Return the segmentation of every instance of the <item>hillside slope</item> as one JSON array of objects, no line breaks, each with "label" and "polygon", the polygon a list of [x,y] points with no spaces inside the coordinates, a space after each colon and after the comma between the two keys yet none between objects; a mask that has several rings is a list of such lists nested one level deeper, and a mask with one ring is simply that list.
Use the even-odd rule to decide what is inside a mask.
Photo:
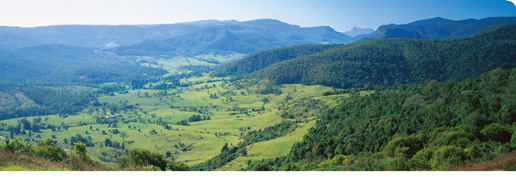
[{"label": "hillside slope", "polygon": [[242,53],[248,53],[260,50],[309,43],[347,43],[352,41],[348,35],[336,31],[332,28],[327,26],[311,27],[302,27],[271,19],[261,19],[241,22],[235,20],[227,21],[208,20],[184,23],[149,25],[59,25],[28,28],[0,26],[0,48],[15,48],[32,47],[42,45],[63,45],[90,48],[103,49],[120,47],[117,53],[124,55],[132,54],[136,51],[138,56],[149,53],[172,54],[178,53],[182,55],[221,52],[229,53],[233,52]]},{"label": "hillside slope", "polygon": [[136,55],[157,56],[164,55],[168,56],[181,55],[193,56],[201,54],[226,54],[234,52],[247,54],[261,50],[309,43],[346,43],[351,42],[350,37],[331,28],[326,26],[305,28],[295,25],[291,25],[277,20],[265,19],[242,22],[231,21],[219,22],[220,21],[202,23],[200,29],[181,35],[170,38],[155,40],[148,40],[139,44],[119,47],[113,50],[119,55]]},{"label": "hillside slope", "polygon": [[139,43],[145,40],[168,38],[187,33],[199,29],[197,25],[179,24],[165,24],[161,25],[64,25],[46,26],[29,28],[0,26],[0,36],[3,40],[0,43],[0,47],[16,48],[55,44],[97,48],[111,47],[114,45],[130,45]]},{"label": "hillside slope", "polygon": [[259,70],[275,63],[283,61],[292,59],[298,57],[312,54],[321,52],[328,49],[338,46],[339,45],[326,45],[308,44],[300,45],[281,48],[275,49],[265,50],[253,53],[247,56],[242,59],[235,61],[223,67],[219,67],[214,73],[215,76],[225,76],[232,75],[237,76],[254,72],[254,71]]},{"label": "hillside slope", "polygon": [[515,137],[513,124],[516,120],[516,106],[514,102],[516,95],[516,69],[507,70],[497,69],[478,77],[468,79],[458,83],[442,83],[435,81],[431,82],[425,86],[419,85],[408,85],[378,89],[372,95],[360,97],[355,96],[343,101],[337,106],[328,110],[322,114],[316,124],[303,139],[303,142],[294,145],[289,155],[283,158],[259,161],[250,165],[247,169],[253,169],[266,167],[271,170],[291,170],[296,169],[309,170],[447,170],[459,165],[464,165],[469,161],[476,162],[488,160],[500,155],[506,154],[515,150]]},{"label": "hillside slope", "polygon": [[96,52],[95,49],[62,45],[39,45],[41,46],[18,48],[20,49],[10,49],[0,48],[0,82],[4,82],[53,83],[71,83],[75,82],[88,83],[101,83],[117,81],[122,81],[129,82],[135,79],[147,78],[166,74],[166,71],[162,69],[145,67],[130,61]]},{"label": "hillside slope", "polygon": [[370,40],[339,46],[317,53],[279,62],[254,72],[251,76],[268,79],[280,84],[290,83],[315,84],[345,88],[354,88],[366,86],[386,86],[398,84],[426,83],[432,80],[445,81],[459,81],[469,77],[478,75],[499,67],[506,69],[516,67],[516,31],[516,25],[511,25],[488,33],[465,39],[443,40],[384,39]]},{"label": "hillside slope", "polygon": [[25,94],[21,92],[2,85],[0,85],[0,108],[6,107],[15,106],[23,104],[27,104],[29,105],[36,104],[32,99],[28,98]]},{"label": "hillside slope", "polygon": [[481,19],[479,20],[471,19],[456,21],[436,17],[431,19],[422,20],[402,25],[383,25],[378,28],[374,34],[374,38],[400,38],[423,39],[448,39],[465,38],[474,35],[477,31],[496,25],[507,25],[516,24],[516,17],[494,17]]}]

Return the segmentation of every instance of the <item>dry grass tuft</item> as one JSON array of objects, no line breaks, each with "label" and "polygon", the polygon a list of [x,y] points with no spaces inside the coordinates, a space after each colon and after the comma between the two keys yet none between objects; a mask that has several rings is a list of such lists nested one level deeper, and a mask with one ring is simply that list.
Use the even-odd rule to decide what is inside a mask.
[{"label": "dry grass tuft", "polygon": [[34,156],[30,156],[24,155],[18,152],[8,151],[1,151],[0,154],[0,166],[18,166],[25,167],[25,168],[37,171],[57,171],[68,170],[66,164],[55,162],[50,161],[44,158]]},{"label": "dry grass tuft", "polygon": [[452,171],[484,171],[501,170],[505,167],[509,165],[513,165],[516,164],[516,153],[512,153],[512,154],[505,156],[500,157],[490,160],[484,162],[476,163],[471,166],[467,167],[459,167],[449,170]]}]

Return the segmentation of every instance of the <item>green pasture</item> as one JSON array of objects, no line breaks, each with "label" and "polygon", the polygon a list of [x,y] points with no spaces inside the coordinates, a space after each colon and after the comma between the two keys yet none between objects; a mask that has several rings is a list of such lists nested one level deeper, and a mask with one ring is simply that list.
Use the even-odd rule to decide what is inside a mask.
[{"label": "green pasture", "polygon": [[[91,140],[95,147],[87,147],[88,154],[94,159],[113,165],[118,157],[125,154],[126,150],[136,148],[143,148],[165,155],[168,151],[176,161],[192,165],[204,162],[219,154],[221,148],[225,143],[236,145],[242,141],[241,137],[249,131],[263,129],[286,120],[282,116],[285,112],[294,115],[296,119],[311,120],[307,123],[299,123],[299,127],[292,133],[282,137],[268,141],[256,143],[247,147],[249,155],[245,157],[241,157],[226,165],[220,170],[237,170],[246,166],[247,160],[258,160],[286,155],[294,143],[300,141],[309,128],[315,124],[315,117],[321,104],[318,100],[332,104],[336,97],[343,97],[334,95],[325,97],[321,94],[332,89],[324,86],[307,86],[296,84],[280,86],[281,94],[260,94],[256,92],[261,85],[240,85],[205,75],[200,77],[185,79],[180,82],[193,83],[188,87],[179,87],[174,89],[162,90],[147,89],[131,90],[126,93],[100,97],[98,102],[106,106],[95,107],[91,106],[83,112],[63,118],[58,115],[39,116],[43,119],[39,125],[46,125],[50,124],[60,128],[55,130],[45,129],[40,133],[31,132],[31,138],[28,133],[15,135],[20,138],[37,141],[47,139],[53,139],[59,145],[68,150],[72,150],[70,138],[78,134]],[[209,116],[212,120],[204,120],[196,122],[189,122],[188,126],[175,124],[180,121],[187,119],[193,115]],[[133,105],[132,109],[120,110],[112,113],[108,108],[109,104],[122,105]],[[4,130],[9,126],[17,126],[21,118],[0,121]],[[106,139],[112,142],[117,142],[124,145],[125,149],[105,146]],[[9,131],[0,131],[0,136],[9,137]],[[104,124],[97,123],[98,118],[112,122]],[[122,115],[122,118],[104,119],[112,115]],[[29,122],[38,117],[26,117]],[[210,94],[216,94],[218,98],[210,98]],[[210,80],[219,80],[211,83],[204,83]],[[170,126],[170,130],[165,129],[165,125]]]},{"label": "green pasture", "polygon": [[269,159],[288,155],[294,143],[302,141],[303,136],[308,132],[308,129],[314,126],[316,122],[315,119],[311,119],[308,123],[298,123],[298,126],[295,131],[291,133],[279,138],[261,142],[255,143],[247,146],[248,155],[244,157],[239,157],[226,165],[220,168],[219,170],[224,171],[232,171],[247,167],[247,160],[255,161],[260,160],[265,158]]}]

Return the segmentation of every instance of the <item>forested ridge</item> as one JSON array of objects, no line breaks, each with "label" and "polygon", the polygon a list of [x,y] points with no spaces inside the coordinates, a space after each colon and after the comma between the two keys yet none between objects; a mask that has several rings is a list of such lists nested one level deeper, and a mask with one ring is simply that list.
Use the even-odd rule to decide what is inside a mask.
[{"label": "forested ridge", "polygon": [[243,59],[235,61],[231,63],[224,67],[220,67],[216,69],[213,75],[216,76],[223,76],[232,75],[237,76],[254,72],[254,71],[259,70],[275,63],[283,61],[292,59],[298,57],[312,54],[321,52],[328,49],[338,46],[339,45],[330,45],[308,44],[300,45],[279,48],[275,49],[265,50],[253,53],[247,56]]},{"label": "forested ridge", "polygon": [[153,79],[168,73],[165,69],[146,67],[128,60],[125,60],[105,54],[99,53],[90,48],[60,45],[42,45],[40,46],[28,47],[16,49],[0,48],[0,82],[27,83],[53,83],[68,84],[73,83],[86,84],[100,84],[108,82],[130,82],[136,79]]},{"label": "forested ridge", "polygon": [[[272,64],[262,69],[258,70],[263,65],[252,65],[253,69],[233,70],[235,75],[247,72],[250,77],[266,78],[278,84],[299,83],[310,85],[318,84],[340,88],[360,88],[366,86],[390,86],[400,84],[413,84],[426,83],[432,80],[445,81],[460,81],[472,76],[476,76],[499,67],[506,69],[516,66],[516,61],[512,59],[516,57],[516,25],[512,25],[466,39],[440,40],[387,39],[380,39],[357,42],[352,44],[342,45],[310,55],[306,55]],[[278,52],[274,54],[266,53],[277,58],[289,58],[282,53]],[[233,66],[229,65],[220,70],[230,71]],[[237,61],[241,63],[254,63],[250,61]],[[250,57],[243,60],[252,60]]]},{"label": "forested ridge", "polygon": [[437,17],[434,18],[416,21],[408,24],[396,25],[393,24],[380,26],[373,35],[374,38],[400,38],[423,39],[453,39],[470,37],[479,31],[492,26],[501,25],[507,25],[516,24],[516,17],[493,17],[476,20],[477,19],[470,19],[455,21]]},{"label": "forested ridge", "polygon": [[516,147],[516,136],[513,125],[516,120],[516,69],[505,70],[497,69],[480,76],[468,79],[458,83],[433,81],[425,85],[401,85],[393,87],[377,88],[375,93],[368,96],[352,97],[337,106],[322,113],[314,128],[310,129],[301,142],[294,145],[290,153],[285,157],[254,162],[247,168],[255,170],[368,170],[446,170],[459,165],[465,165],[469,162],[483,161],[513,151]]},{"label": "forested ridge", "polygon": [[[96,96],[92,90],[61,89],[49,87],[30,85],[20,85],[0,83],[0,93],[5,94],[1,101],[10,104],[0,104],[0,120],[20,117],[39,116],[54,114],[66,115],[67,114],[74,114],[83,110],[90,105],[96,98]],[[16,96],[13,101],[4,96],[8,93]]]},{"label": "forested ridge", "polygon": [[280,137],[292,132],[298,127],[294,122],[283,122],[278,124],[268,127],[263,130],[253,131],[248,132],[243,138],[244,140],[236,145],[232,145],[230,146],[226,143],[222,148],[220,154],[216,156],[204,163],[199,164],[190,168],[192,169],[202,171],[207,171],[214,170],[223,166],[240,156],[247,156],[247,146],[257,142],[266,141]]},{"label": "forested ridge", "polygon": [[[243,44],[257,38],[264,38],[260,44],[269,48],[282,45],[271,44],[272,40],[263,36],[237,35],[238,28],[230,25],[220,29],[207,28],[204,35],[194,33],[165,40],[147,40],[134,45],[101,49],[53,44],[0,49],[0,141],[0,170],[22,166],[28,169],[51,170],[51,164],[39,169],[40,163],[52,162],[60,170],[199,170],[313,171],[328,170],[352,171],[394,170],[398,171],[449,170],[491,161],[504,157],[514,157],[513,160],[498,166],[497,170],[516,170],[516,25],[509,26],[499,25],[482,30],[470,38],[438,40],[404,39],[375,39],[348,44],[306,44],[260,51],[219,68],[211,65],[178,65],[181,74],[164,75],[175,68],[165,58],[173,55],[177,47],[192,50],[189,55],[199,54],[207,51],[224,53],[233,49],[250,47]],[[334,34],[330,27],[318,27],[305,32],[315,39]],[[270,23],[275,27],[300,28],[272,20],[260,20],[252,23]],[[288,33],[275,33],[279,39],[288,38],[299,42],[296,36]],[[38,164],[21,163],[35,157]],[[198,48],[187,48],[192,40]],[[149,56],[160,57],[160,60],[150,60]],[[244,53],[260,50],[252,47]],[[184,49],[177,49],[176,53],[184,53]]]}]

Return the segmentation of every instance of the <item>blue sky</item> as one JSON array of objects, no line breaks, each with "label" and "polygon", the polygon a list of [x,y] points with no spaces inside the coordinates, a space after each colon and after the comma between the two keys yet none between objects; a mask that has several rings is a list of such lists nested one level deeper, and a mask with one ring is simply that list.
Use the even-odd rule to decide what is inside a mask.
[{"label": "blue sky", "polygon": [[516,16],[516,6],[511,2],[504,0],[2,0],[0,8],[0,26],[22,26],[26,27],[62,24],[166,24],[210,19],[223,20],[235,20],[242,21],[267,18],[276,19],[292,24],[303,26],[331,26],[340,31],[346,31],[354,26],[376,28],[381,25],[390,23],[403,24],[422,19],[437,17],[458,20],[473,18],[478,19],[487,17],[508,16]]}]

